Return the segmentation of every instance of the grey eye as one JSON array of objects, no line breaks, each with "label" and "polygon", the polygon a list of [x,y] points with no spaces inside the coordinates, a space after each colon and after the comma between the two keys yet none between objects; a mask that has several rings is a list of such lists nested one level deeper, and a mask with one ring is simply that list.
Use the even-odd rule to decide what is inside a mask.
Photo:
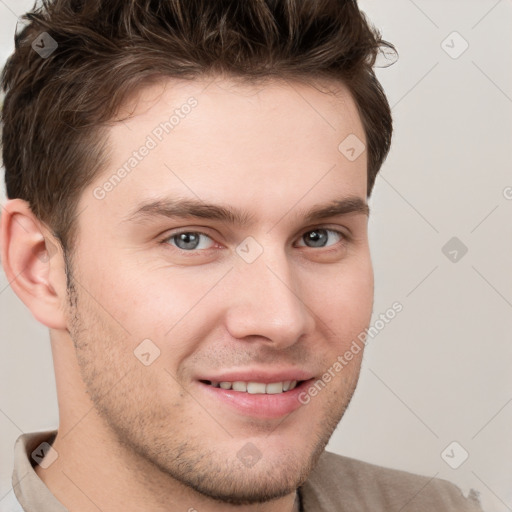
[{"label": "grey eye", "polygon": [[[304,243],[299,245],[316,248],[320,247],[324,247],[332,245],[338,242],[342,237],[340,233],[336,231],[327,229],[316,229],[305,233],[301,238],[301,242],[303,239]],[[334,240],[330,242],[329,238],[333,238],[333,237],[329,235],[334,235]]]},{"label": "grey eye", "polygon": [[[206,235],[201,233],[195,232],[182,232],[173,235],[169,237],[169,243],[171,243],[181,250],[189,251],[199,249],[205,249],[209,248],[208,244],[213,241]],[[206,243],[204,242],[206,239]]]}]

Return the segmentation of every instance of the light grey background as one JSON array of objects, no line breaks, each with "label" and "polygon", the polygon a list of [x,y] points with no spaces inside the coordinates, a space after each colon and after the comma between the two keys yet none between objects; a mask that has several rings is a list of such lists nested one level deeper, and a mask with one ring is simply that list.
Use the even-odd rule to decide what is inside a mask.
[{"label": "light grey background", "polygon": [[[371,199],[370,235],[376,282],[374,320],[397,300],[404,308],[368,345],[359,386],[348,412],[330,442],[330,450],[370,462],[454,481],[464,490],[478,488],[486,511],[512,511],[512,379],[510,369],[512,365],[512,171],[512,0],[362,0],[361,6],[387,39],[396,44],[401,58],[394,66],[377,71],[393,107],[395,126],[393,149],[382,170]],[[8,286],[3,272],[0,278],[0,376],[0,499],[8,492],[14,439],[22,432],[55,428],[58,417],[48,332],[34,320]],[[31,1],[0,0],[0,59],[2,63],[12,50],[12,36],[18,16],[32,5]],[[469,249],[463,257],[459,247],[441,250],[453,236]],[[460,461],[464,450],[470,455],[457,470],[450,467]]]}]

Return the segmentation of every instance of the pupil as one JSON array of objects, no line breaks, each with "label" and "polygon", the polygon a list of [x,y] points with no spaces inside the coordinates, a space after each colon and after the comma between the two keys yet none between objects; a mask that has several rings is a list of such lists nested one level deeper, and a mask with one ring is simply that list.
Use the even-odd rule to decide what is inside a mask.
[{"label": "pupil", "polygon": [[326,242],[326,230],[314,230],[316,231],[311,231],[308,235],[309,242],[311,242],[310,246],[317,247],[322,247]]},{"label": "pupil", "polygon": [[194,249],[198,244],[199,238],[197,234],[191,233],[181,233],[178,237],[176,242],[178,246],[182,249]]}]

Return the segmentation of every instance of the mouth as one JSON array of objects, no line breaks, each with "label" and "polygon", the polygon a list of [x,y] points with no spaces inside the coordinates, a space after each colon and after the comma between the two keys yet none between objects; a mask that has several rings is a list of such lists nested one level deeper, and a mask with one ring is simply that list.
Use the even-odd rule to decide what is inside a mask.
[{"label": "mouth", "polygon": [[231,390],[242,393],[255,394],[270,394],[274,395],[279,394],[286,393],[293,390],[306,381],[289,380],[269,383],[249,381],[235,381],[231,382],[227,381],[220,381],[201,380],[202,383],[216,388],[220,388],[226,390]]},{"label": "mouth", "polygon": [[304,406],[300,399],[305,390],[315,379],[309,378],[305,380],[278,380],[274,378],[260,376],[260,381],[255,374],[254,380],[242,380],[238,376],[231,380],[217,380],[201,379],[197,381],[200,391],[205,397],[205,402],[217,408],[229,410],[242,417],[258,418],[263,420],[278,419],[288,415]]}]

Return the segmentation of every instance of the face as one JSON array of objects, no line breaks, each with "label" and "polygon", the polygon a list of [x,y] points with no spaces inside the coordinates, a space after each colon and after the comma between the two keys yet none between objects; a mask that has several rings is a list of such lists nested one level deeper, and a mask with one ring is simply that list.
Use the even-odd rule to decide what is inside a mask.
[{"label": "face", "polygon": [[365,152],[355,160],[346,158],[337,146],[351,133],[364,142],[363,128],[351,95],[339,85],[335,96],[303,84],[238,85],[221,79],[212,82],[168,82],[145,89],[134,104],[126,107],[133,115],[110,128],[110,163],[81,196],[78,237],[71,265],[69,325],[85,387],[104,423],[123,450],[204,495],[233,503],[260,502],[290,493],[305,480],[348,405],[358,379],[362,351],[311,396],[308,391],[332,366],[370,322],[373,298],[373,277],[367,235]]}]

